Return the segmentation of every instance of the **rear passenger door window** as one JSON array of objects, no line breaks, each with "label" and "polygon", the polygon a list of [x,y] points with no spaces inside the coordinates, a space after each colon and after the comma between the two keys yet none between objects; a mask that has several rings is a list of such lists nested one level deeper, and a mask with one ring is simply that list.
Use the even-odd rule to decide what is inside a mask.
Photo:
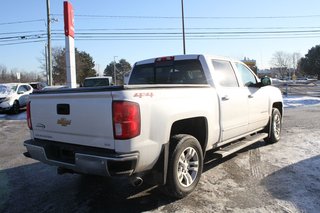
[{"label": "rear passenger door window", "polygon": [[238,87],[239,85],[234,71],[229,61],[219,60],[214,59],[212,62],[214,68],[213,77],[218,84],[223,87]]}]

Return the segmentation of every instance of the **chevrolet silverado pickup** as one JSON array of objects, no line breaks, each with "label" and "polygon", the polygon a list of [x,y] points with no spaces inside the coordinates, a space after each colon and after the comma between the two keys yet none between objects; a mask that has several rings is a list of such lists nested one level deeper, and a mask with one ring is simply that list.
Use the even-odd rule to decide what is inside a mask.
[{"label": "chevrolet silverado pickup", "polygon": [[31,139],[24,142],[26,156],[57,167],[60,174],[67,172],[98,175],[110,177],[127,176],[137,185],[141,184],[145,174],[151,176],[164,191],[177,198],[184,197],[194,190],[200,179],[203,167],[205,154],[212,151],[216,157],[224,157],[263,139],[267,143],[275,143],[280,139],[283,110],[283,102],[281,92],[271,85],[271,80],[267,77],[260,79],[242,62],[226,58],[206,55],[178,55],[149,59],[136,62],[131,72],[127,85],[120,86],[98,87],[37,91],[31,94],[27,109],[27,121],[31,134]]}]

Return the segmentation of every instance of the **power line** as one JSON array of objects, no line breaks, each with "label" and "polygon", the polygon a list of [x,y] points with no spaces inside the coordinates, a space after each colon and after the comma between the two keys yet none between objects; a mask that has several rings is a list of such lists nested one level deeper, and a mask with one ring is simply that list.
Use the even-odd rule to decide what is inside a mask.
[{"label": "power line", "polygon": [[[185,19],[286,19],[307,18],[319,18],[320,16],[320,15],[316,14],[314,15],[305,15],[285,16],[224,16],[226,17],[220,16],[201,16],[203,17],[197,16],[189,17],[185,17]],[[181,17],[177,16],[120,16],[100,15],[94,15],[76,14],[73,16],[77,17],[92,18],[114,18],[135,19],[181,19]],[[52,14],[50,15],[57,16],[63,16],[63,14]]]},{"label": "power line", "polygon": [[[184,28],[187,30],[243,30],[262,29],[320,29],[320,26],[314,27],[316,26],[309,26],[311,27],[303,26],[298,26],[296,27],[204,27]],[[144,31],[159,30],[159,31],[166,30],[181,30],[181,28],[90,28],[84,29],[79,28],[81,29],[76,29],[77,32],[88,31],[136,31],[141,31],[146,30]],[[62,32],[62,30],[54,29],[56,30],[51,30],[54,32]]]},{"label": "power line", "polygon": [[[309,30],[285,30],[275,31],[277,30],[267,31],[210,31],[188,32],[186,34],[186,38],[189,40],[198,40],[239,39],[273,39],[296,38],[311,38],[320,37],[320,28]],[[107,41],[132,40],[130,41],[139,40],[181,40],[181,32],[173,32],[169,31],[165,32],[150,32],[152,31],[144,32],[129,32],[83,32],[77,33],[75,39],[78,41]],[[41,33],[37,34],[21,34],[10,36],[0,37],[0,46],[8,45],[21,44],[37,42],[43,42],[46,35],[46,33]],[[63,40],[64,36],[63,32],[59,33],[52,33],[54,40]],[[17,40],[21,40],[18,43]]]},{"label": "power line", "polygon": [[46,31],[44,30],[36,30],[32,31],[24,31],[12,32],[8,32],[0,33],[0,35],[6,35],[17,34],[32,33],[43,33]]},{"label": "power line", "polygon": [[[233,35],[246,34],[282,34],[303,33],[320,33],[320,29],[318,30],[299,30],[271,31],[210,31],[192,32],[188,32],[185,34],[192,35],[206,35],[210,34],[214,35],[233,34]],[[81,32],[76,34],[78,35],[76,36],[92,35],[96,36],[103,35],[115,35],[119,36],[124,35],[146,35],[144,36],[151,35],[181,35],[181,32]],[[61,35],[61,33],[51,33],[54,35]]]},{"label": "power line", "polygon": [[0,23],[0,25],[5,25],[20,24],[26,23],[37,22],[41,22],[39,21],[43,22],[45,20],[43,19],[37,19],[35,20],[30,20],[22,21],[8,22]]},{"label": "power line", "polygon": [[6,46],[13,45],[22,44],[33,43],[44,42],[47,40],[44,39],[42,40],[29,41],[17,42],[2,44],[0,44],[0,46]]},{"label": "power line", "polygon": [[[193,30],[266,30],[287,29],[287,30],[294,29],[320,29],[320,25],[319,27],[311,26],[310,27],[304,26],[300,26],[296,27],[213,27],[215,28],[209,27],[203,27],[187,28],[185,29],[190,31]],[[171,31],[176,30],[180,30],[180,28],[88,28],[86,29],[77,29],[77,35],[82,33],[86,33],[86,31],[92,32],[103,31],[156,31],[162,31],[166,30]],[[37,33],[36,35],[42,34],[40,35],[42,35],[47,32],[44,30],[35,30],[31,31],[20,31],[8,32],[0,33],[0,35],[11,35],[18,34],[17,37],[26,36],[25,34],[33,33]],[[51,31],[56,33],[54,34],[63,33],[63,30],[55,29]]]},{"label": "power line", "polygon": [[0,37],[0,42],[1,40],[5,40],[20,39],[28,39],[32,38],[36,37],[34,38],[39,38],[46,35],[47,34],[35,34],[31,35],[22,35],[16,36],[4,37]]},{"label": "power line", "polygon": [[[286,36],[280,37],[276,36],[262,37],[207,37],[201,38],[195,37],[197,38],[191,37],[186,37],[187,40],[237,40],[249,40],[253,39],[257,40],[262,39],[260,40],[277,39],[298,39],[315,38],[319,38],[320,36],[320,35],[312,36],[314,35],[306,36],[300,36],[296,35],[298,36]],[[144,38],[123,38],[115,37],[113,38],[102,38],[96,39],[98,38],[92,39],[84,39],[80,38],[76,40],[78,41],[172,41],[181,40],[181,37],[169,38],[152,38],[148,37]],[[59,39],[55,38],[51,40],[57,41],[61,41],[65,40],[63,38]]]}]

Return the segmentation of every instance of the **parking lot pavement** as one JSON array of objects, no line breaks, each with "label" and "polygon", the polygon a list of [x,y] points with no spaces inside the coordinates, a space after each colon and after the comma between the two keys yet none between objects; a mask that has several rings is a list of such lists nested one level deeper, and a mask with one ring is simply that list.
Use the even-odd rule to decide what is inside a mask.
[{"label": "parking lot pavement", "polygon": [[19,114],[14,114],[16,115],[12,114],[0,113],[0,120],[26,120],[26,114],[25,110],[21,110]]},{"label": "parking lot pavement", "polygon": [[180,200],[175,200],[163,195],[157,187],[145,184],[137,188],[132,187],[127,180],[111,179],[73,174],[57,175],[55,168],[24,157],[22,154],[25,150],[22,144],[24,140],[29,138],[26,121],[0,120],[0,212],[141,212],[145,211],[152,212],[305,212],[318,213],[320,208],[320,133],[319,124],[320,106],[292,108],[285,110],[282,138],[279,143],[268,145],[261,141],[225,159],[216,161],[208,152],[204,172],[197,188],[192,194]]}]

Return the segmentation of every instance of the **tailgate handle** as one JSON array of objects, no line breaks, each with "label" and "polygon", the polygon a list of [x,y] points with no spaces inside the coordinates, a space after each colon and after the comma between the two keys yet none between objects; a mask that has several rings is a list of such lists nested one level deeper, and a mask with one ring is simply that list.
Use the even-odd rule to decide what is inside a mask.
[{"label": "tailgate handle", "polygon": [[68,104],[57,104],[57,114],[62,115],[69,115],[70,113],[70,105]]}]

